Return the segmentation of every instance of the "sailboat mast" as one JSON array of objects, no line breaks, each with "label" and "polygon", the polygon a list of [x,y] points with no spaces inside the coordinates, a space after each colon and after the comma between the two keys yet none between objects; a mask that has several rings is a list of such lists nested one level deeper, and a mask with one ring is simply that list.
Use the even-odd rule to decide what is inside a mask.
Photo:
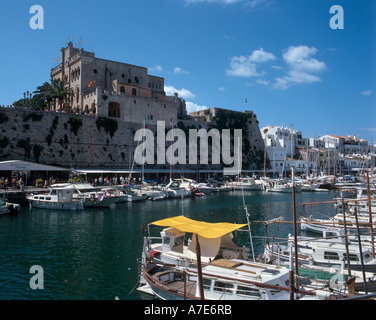
[{"label": "sailboat mast", "polygon": [[371,202],[371,196],[369,182],[369,173],[370,172],[366,171],[367,185],[368,205],[369,213],[370,231],[371,235],[372,253],[373,258],[375,259],[375,250],[374,242],[373,223],[372,213]]},{"label": "sailboat mast", "polygon": [[294,166],[291,167],[292,173],[292,187],[293,207],[293,212],[294,232],[294,244],[295,266],[296,284],[296,288],[298,291],[299,287],[299,283],[298,278],[299,274],[298,267],[298,254],[297,235],[297,223],[296,208],[295,189],[295,170]]}]

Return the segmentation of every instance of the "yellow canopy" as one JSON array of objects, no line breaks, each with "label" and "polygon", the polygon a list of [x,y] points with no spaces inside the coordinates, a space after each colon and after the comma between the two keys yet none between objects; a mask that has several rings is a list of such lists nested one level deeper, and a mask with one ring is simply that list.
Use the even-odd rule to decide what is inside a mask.
[{"label": "yellow canopy", "polygon": [[177,216],[175,217],[169,218],[150,223],[151,224],[164,227],[173,227],[183,232],[194,233],[199,235],[205,238],[218,238],[231,232],[241,228],[247,225],[247,224],[216,223],[209,223],[190,219],[183,216]]}]

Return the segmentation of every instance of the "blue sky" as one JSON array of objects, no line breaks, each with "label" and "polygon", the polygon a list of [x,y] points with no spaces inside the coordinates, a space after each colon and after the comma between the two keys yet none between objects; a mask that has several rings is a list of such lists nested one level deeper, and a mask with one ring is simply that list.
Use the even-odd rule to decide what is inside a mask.
[{"label": "blue sky", "polygon": [[[0,104],[8,105],[22,97],[25,90],[34,91],[36,87],[49,79],[49,73],[54,64],[53,60],[60,56],[60,50],[72,35],[75,44],[84,39],[84,50],[94,51],[97,57],[148,67],[150,74],[164,77],[167,93],[172,94],[175,90],[186,100],[189,111],[207,107],[217,107],[235,110],[251,110],[256,113],[261,127],[268,125],[284,125],[302,131],[303,137],[317,137],[325,134],[352,135],[376,142],[376,0],[150,0],[98,1],[12,0],[2,4],[0,15],[0,36],[2,43],[0,54]],[[28,11],[36,3],[44,8],[44,30],[32,30],[29,23],[33,15]],[[329,12],[332,5],[341,5],[344,11],[344,29],[331,30],[329,23],[332,16]]]}]

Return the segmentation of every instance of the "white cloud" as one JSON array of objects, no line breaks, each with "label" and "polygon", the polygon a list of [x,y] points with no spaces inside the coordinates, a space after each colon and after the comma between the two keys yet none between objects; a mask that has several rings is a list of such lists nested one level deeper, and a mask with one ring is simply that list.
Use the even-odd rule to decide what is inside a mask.
[{"label": "white cloud", "polygon": [[187,101],[186,104],[186,109],[188,114],[192,112],[199,111],[207,109],[209,109],[209,107],[205,106],[201,106],[191,102]]},{"label": "white cloud", "polygon": [[273,87],[279,89],[287,89],[292,85],[296,83],[309,83],[320,82],[321,78],[316,75],[326,69],[325,63],[311,57],[317,54],[317,49],[313,47],[303,46],[290,46],[283,54],[283,58],[286,63],[289,67],[289,71],[287,76],[276,78]]},{"label": "white cloud", "polygon": [[372,91],[370,90],[366,90],[362,92],[362,95],[367,96],[368,96],[372,95]]},{"label": "white cloud", "polygon": [[161,66],[157,65],[158,66],[150,67],[149,70],[153,72],[156,71],[163,71],[163,68]]},{"label": "white cloud", "polygon": [[276,57],[271,53],[266,52],[261,48],[258,50],[254,50],[248,57],[244,56],[235,56],[231,58],[230,69],[226,70],[227,75],[242,77],[247,77],[262,76],[266,73],[263,72],[259,73],[256,69],[258,63],[261,63],[276,59]]},{"label": "white cloud", "polygon": [[258,50],[254,50],[250,56],[250,58],[249,56],[250,61],[258,63],[264,62],[272,60],[274,60],[277,58],[271,53],[265,52],[262,47]]},{"label": "white cloud", "polygon": [[175,73],[173,74],[189,74],[189,72],[184,70],[183,69],[179,67],[175,67],[173,72]]},{"label": "white cloud", "polygon": [[184,99],[194,98],[197,96],[185,88],[179,89],[177,89],[171,86],[165,85],[165,89],[166,95],[171,96],[172,96],[176,93],[178,93],[179,97],[183,98]]},{"label": "white cloud", "polygon": [[256,80],[256,83],[267,86],[268,84],[269,86],[269,81],[264,79],[260,79]]},{"label": "white cloud", "polygon": [[295,47],[291,46],[284,52],[283,57],[286,63],[290,65],[293,69],[300,70],[308,72],[320,72],[326,68],[325,63],[318,61],[310,56],[317,54],[317,49],[312,47],[312,48],[305,46],[301,46]]}]

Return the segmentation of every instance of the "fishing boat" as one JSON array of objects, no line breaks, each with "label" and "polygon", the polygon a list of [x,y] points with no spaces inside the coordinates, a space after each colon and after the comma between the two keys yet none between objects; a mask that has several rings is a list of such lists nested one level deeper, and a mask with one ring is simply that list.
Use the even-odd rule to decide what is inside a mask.
[{"label": "fishing boat", "polygon": [[53,209],[56,210],[70,210],[75,211],[84,209],[83,199],[77,199],[73,197],[75,190],[73,187],[64,187],[60,188],[48,188],[48,192],[44,193],[30,194],[26,197],[28,201],[31,208]]},{"label": "fishing boat", "polygon": [[[163,227],[169,226],[161,232],[161,240],[158,244],[152,244],[152,240],[160,238],[145,237],[142,257],[139,261],[139,291],[154,295],[160,299],[175,300],[183,299],[192,300],[202,299],[215,300],[278,300],[291,298],[291,289],[289,285],[289,269],[283,267],[266,264],[249,259],[247,249],[236,246],[228,234],[245,226],[247,224],[209,223],[193,220],[182,216],[178,216],[153,222],[152,224]],[[318,298],[328,297],[332,294],[316,288],[300,287],[300,293],[294,298],[305,298],[309,297]],[[184,235],[185,231],[194,234],[188,246],[184,246]],[[200,286],[200,273],[202,277],[202,286]],[[199,289],[203,287],[203,294]]]},{"label": "fishing boat", "polygon": [[86,182],[81,181],[76,183],[67,183],[55,184],[50,187],[66,188],[69,189],[74,188],[73,195],[73,199],[82,200],[85,208],[109,208],[114,206],[117,201],[118,201],[119,197],[112,195],[109,191],[106,195],[106,191],[101,191],[102,187],[94,187],[90,184]]},{"label": "fishing boat", "polygon": [[201,300],[199,299],[211,300],[288,300],[290,295],[289,292],[289,269],[263,264],[252,264],[242,260],[236,260],[220,259],[212,262],[202,268],[202,277],[203,297],[201,296],[200,289],[198,272],[197,268],[176,269],[170,266],[165,266],[153,263],[148,263],[143,271],[143,277],[154,295],[160,299],[165,300]]},{"label": "fishing boat", "polygon": [[[153,222],[148,225],[144,239],[144,243],[142,251],[142,260],[144,265],[147,259],[151,259],[157,263],[168,264],[172,264],[178,266],[189,266],[197,264],[196,249],[196,237],[185,239],[186,233],[197,233],[201,249],[201,259],[204,264],[219,258],[240,258],[244,260],[249,259],[249,249],[237,246],[233,241],[232,232],[246,226],[246,224],[214,223],[209,223],[190,219],[183,216],[178,216]],[[160,237],[150,237],[150,225],[165,227],[160,233]]]},{"label": "fishing boat", "polygon": [[15,203],[11,203],[7,201],[8,200],[0,196],[0,215],[11,214],[9,215],[16,214],[20,211],[20,205]]}]

